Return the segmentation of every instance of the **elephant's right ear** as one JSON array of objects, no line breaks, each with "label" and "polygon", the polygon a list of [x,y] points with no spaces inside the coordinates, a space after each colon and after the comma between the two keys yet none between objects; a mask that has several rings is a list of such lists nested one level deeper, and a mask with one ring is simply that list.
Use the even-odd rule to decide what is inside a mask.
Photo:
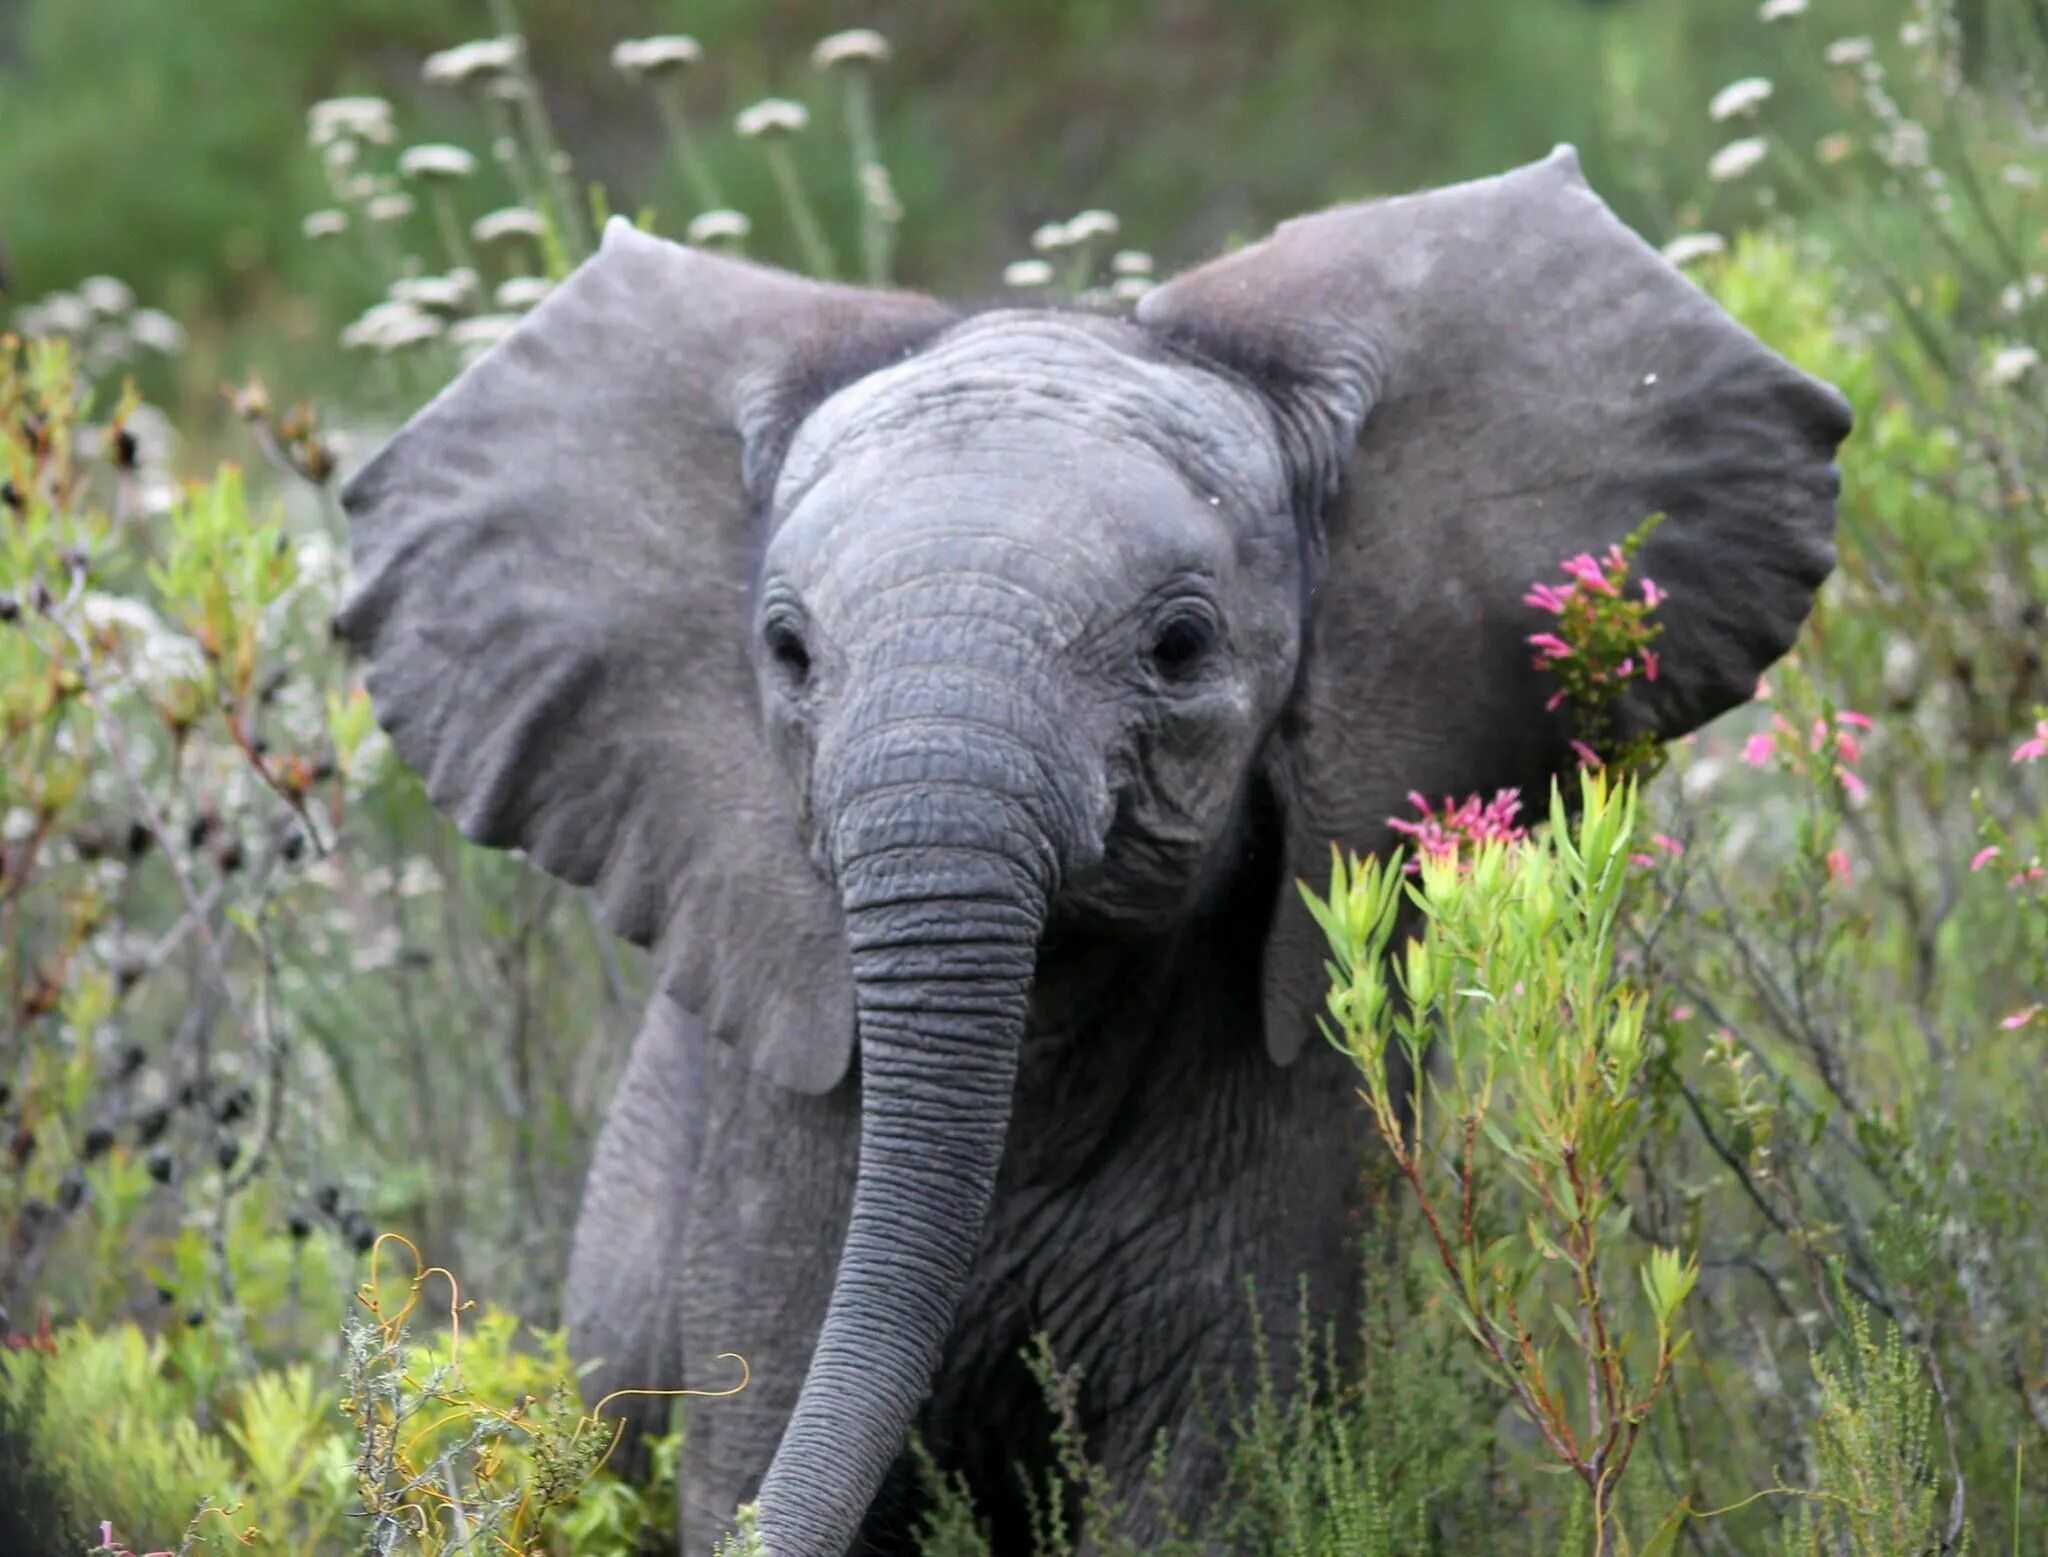
[{"label": "elephant's right ear", "polygon": [[811,868],[765,739],[748,647],[751,570],[761,549],[748,482],[768,479],[793,406],[832,387],[835,365],[875,364],[912,349],[952,317],[931,299],[823,285],[652,238],[614,220],[597,254],[417,415],[345,488],[356,580],[335,625],[369,660],[368,684],[379,718],[432,797],[476,843],[522,850],[563,881],[593,888],[613,929],[657,952],[672,990],[773,1080],[813,1093],[831,1088],[846,1071],[854,1032],[843,933],[832,893]]}]

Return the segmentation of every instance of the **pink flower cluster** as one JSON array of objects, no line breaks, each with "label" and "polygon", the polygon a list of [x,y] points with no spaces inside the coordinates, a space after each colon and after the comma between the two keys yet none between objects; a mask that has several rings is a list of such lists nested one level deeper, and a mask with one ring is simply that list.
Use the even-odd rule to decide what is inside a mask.
[{"label": "pink flower cluster", "polygon": [[[1810,755],[1827,757],[1829,770],[1851,800],[1861,805],[1868,797],[1868,784],[1853,770],[1861,757],[1860,733],[1869,733],[1874,727],[1872,719],[1856,711],[1838,712],[1832,720],[1815,719],[1804,743]],[[1752,735],[1744,744],[1743,760],[1753,768],[1766,768],[1781,751],[1796,757],[1801,743],[1798,730],[1782,716],[1773,715],[1770,730]]]},{"label": "pink flower cluster", "polygon": [[2015,749],[2010,758],[2013,763],[2032,763],[2048,758],[2048,717],[2036,722],[2031,736]]},{"label": "pink flower cluster", "polygon": [[1419,793],[1411,792],[1408,799],[1418,816],[1412,819],[1388,818],[1388,826],[1411,841],[1419,857],[1410,860],[1406,868],[1411,873],[1419,871],[1421,859],[1457,859],[1465,851],[1490,843],[1515,843],[1527,838],[1527,829],[1516,821],[1522,802],[1518,790],[1504,788],[1489,802],[1474,794],[1457,803],[1447,796],[1438,811]]},{"label": "pink flower cluster", "polygon": [[[1559,567],[1573,581],[1560,586],[1537,581],[1523,597],[1524,603],[1558,616],[1560,629],[1569,625],[1565,619],[1576,602],[1590,605],[1597,596],[1621,601],[1630,567],[1620,545],[1613,545],[1602,558],[1586,552],[1564,560]],[[1533,663],[1538,670],[1577,656],[1581,651],[1556,630],[1531,634],[1526,641],[1539,652]],[[1610,668],[1615,680],[1629,680],[1640,666],[1646,680],[1655,682],[1659,668],[1657,654],[1641,644]],[[1643,608],[1651,610],[1668,597],[1652,579],[1640,580]],[[1568,693],[1562,688],[1547,701],[1546,709],[1554,710],[1564,702]],[[1594,666],[1589,677],[1596,682],[1608,680],[1609,668]]]}]

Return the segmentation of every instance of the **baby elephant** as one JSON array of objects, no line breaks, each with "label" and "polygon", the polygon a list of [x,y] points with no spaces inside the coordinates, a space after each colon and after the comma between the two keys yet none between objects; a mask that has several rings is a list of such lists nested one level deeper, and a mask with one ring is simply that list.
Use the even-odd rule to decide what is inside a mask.
[{"label": "baby elephant", "polygon": [[1219,1450],[1196,1429],[1198,1387],[1248,1375],[1251,1288],[1284,1349],[1304,1276],[1318,1314],[1355,1306],[1362,1123],[1349,1061],[1315,1036],[1325,953],[1294,882],[1326,873],[1330,847],[1381,850],[1408,796],[1535,789],[1572,767],[1572,721],[1531,663],[1529,583],[1665,514],[1640,561],[1665,591],[1659,672],[1619,704],[1620,735],[1677,736],[1745,699],[1795,635],[1830,566],[1844,400],[1767,350],[1613,217],[1565,150],[1497,179],[1315,214],[1153,290],[1128,318],[1040,307],[960,313],[926,297],[822,284],[655,239],[614,220],[599,252],[394,438],[348,485],[356,577],[338,626],[366,656],[378,717],[462,831],[594,892],[613,928],[652,950],[663,977],[596,1153],[567,1289],[576,1350],[602,1362],[585,1388],[726,1388],[743,1354],[753,1382],[734,1399],[689,1401],[681,1538],[702,1553],[747,1499],[776,1557],[910,1550],[905,1441],[913,1428],[981,1497],[1005,1551],[1019,1540],[1012,1461],[1045,1445],[1042,1399],[1018,1355],[1034,1332],[1083,1377],[1078,1406],[1091,1453],[1128,1489],[1167,1428],[1166,1501],[1192,1511],[1215,1484]]}]

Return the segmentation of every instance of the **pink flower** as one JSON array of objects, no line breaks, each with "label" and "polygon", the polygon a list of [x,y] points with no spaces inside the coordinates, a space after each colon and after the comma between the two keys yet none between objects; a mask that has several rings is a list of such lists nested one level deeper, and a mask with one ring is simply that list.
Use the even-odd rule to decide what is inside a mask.
[{"label": "pink flower", "polygon": [[1567,585],[1561,588],[1540,582],[1532,585],[1529,592],[1524,597],[1524,603],[1555,613],[1562,613],[1575,592],[1575,586]]},{"label": "pink flower", "polygon": [[1829,876],[1839,883],[1846,884],[1850,881],[1852,871],[1851,862],[1846,850],[1838,848],[1829,851],[1826,857],[1826,864]]},{"label": "pink flower", "polygon": [[1845,768],[1838,770],[1836,775],[1850,799],[1859,805],[1868,800],[1868,786],[1860,777],[1850,770]]},{"label": "pink flower", "polygon": [[1837,714],[1837,722],[1868,732],[1874,729],[1874,722],[1869,716],[1853,711],[1844,711]]},{"label": "pink flower", "polygon": [[1776,743],[1774,735],[1766,732],[1752,735],[1745,743],[1742,754],[1744,762],[1755,768],[1761,769],[1769,765],[1775,755]]},{"label": "pink flower", "polygon": [[1594,591],[1614,597],[1618,592],[1608,579],[1599,562],[1589,554],[1582,554],[1565,560],[1560,565],[1561,569]]},{"label": "pink flower", "polygon": [[2048,757],[2048,718],[2036,722],[2031,738],[2021,743],[2012,753],[2011,762],[2016,763],[2032,763]]},{"label": "pink flower", "polygon": [[1645,675],[1647,680],[1654,683],[1658,677],[1658,659],[1654,652],[1646,648],[1640,651],[1644,665]]},{"label": "pink flower", "polygon": [[1972,858],[1969,864],[1970,871],[1974,873],[1982,870],[1984,866],[1997,857],[2001,852],[1999,847],[1994,845],[1980,849]]},{"label": "pink flower", "polygon": [[1654,609],[1669,596],[1652,580],[1646,577],[1642,581],[1643,601],[1646,606]]},{"label": "pink flower", "polygon": [[1527,837],[1527,830],[1516,823],[1522,799],[1517,789],[1500,790],[1491,802],[1483,802],[1476,794],[1457,804],[1447,797],[1439,813],[1421,794],[1411,792],[1408,803],[1420,814],[1418,819],[1388,818],[1388,827],[1412,841],[1419,856],[1406,867],[1412,872],[1418,870],[1421,856],[1435,859],[1456,858],[1463,848],[1494,842],[1515,843]]},{"label": "pink flower", "polygon": [[2006,1030],[2016,1030],[2027,1025],[2044,1009],[2041,1004],[2035,1003],[2020,1009],[2002,1018],[1998,1026]]},{"label": "pink flower", "polygon": [[2009,880],[2008,886],[2020,886],[2048,878],[2048,872],[2039,866],[2031,866],[2014,874]]},{"label": "pink flower", "polygon": [[1616,675],[1621,679],[1626,680],[1632,675],[1634,667],[1634,657],[1625,657],[1616,668]]},{"label": "pink flower", "polygon": [[1571,657],[1573,652],[1570,646],[1554,634],[1545,632],[1529,636],[1526,641],[1532,646],[1540,650],[1547,659],[1562,659]]},{"label": "pink flower", "polygon": [[1759,676],[1754,696],[1758,700],[1769,700],[1772,696],[1772,690],[1768,681],[1765,677]]},{"label": "pink flower", "polygon": [[1835,738],[1837,749],[1844,762],[1853,764],[1859,761],[1861,755],[1860,742],[1854,734],[1844,731],[1838,731]]},{"label": "pink flower", "polygon": [[1691,1019],[1694,1014],[1693,1008],[1688,1005],[1680,1004],[1674,1006],[1671,1010],[1670,1014],[1672,1021],[1686,1021]]},{"label": "pink flower", "polygon": [[1684,844],[1671,836],[1661,833],[1655,833],[1651,840],[1654,845],[1675,857],[1683,856],[1686,852]]},{"label": "pink flower", "polygon": [[1632,853],[1629,857],[1629,863],[1633,866],[1640,869],[1653,869],[1657,862],[1653,856],[1641,853]]},{"label": "pink flower", "polygon": [[1553,712],[1563,704],[1567,697],[1568,693],[1566,689],[1561,689],[1546,700],[1545,706],[1546,712]]},{"label": "pink flower", "polygon": [[1577,757],[1581,769],[1597,771],[1605,765],[1595,750],[1584,742],[1574,738],[1570,744]]}]

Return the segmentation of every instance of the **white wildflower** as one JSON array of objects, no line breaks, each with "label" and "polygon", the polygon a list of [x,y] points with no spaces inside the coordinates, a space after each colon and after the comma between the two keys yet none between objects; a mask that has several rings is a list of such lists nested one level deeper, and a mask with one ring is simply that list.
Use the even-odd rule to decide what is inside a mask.
[{"label": "white wildflower", "polygon": [[501,312],[476,315],[456,322],[448,330],[448,338],[463,354],[466,360],[472,359],[505,338],[519,322],[518,314]]},{"label": "white wildflower", "polygon": [[1054,275],[1053,267],[1045,259],[1029,258],[1013,262],[1006,266],[1002,274],[1003,285],[1019,289],[1034,289],[1050,285]]},{"label": "white wildflower", "polygon": [[338,209],[324,209],[310,213],[303,218],[301,224],[302,233],[310,240],[339,235],[347,230],[348,219],[345,213]]},{"label": "white wildflower", "polygon": [[1707,170],[1709,178],[1716,182],[1729,182],[1740,179],[1755,169],[1767,157],[1768,143],[1763,137],[1747,137],[1729,143],[1716,152],[1709,160]]},{"label": "white wildflower", "polygon": [[1124,275],[1116,278],[1110,289],[1113,297],[1121,302],[1134,302],[1153,289],[1155,283],[1150,277],[1142,275]]},{"label": "white wildflower", "polygon": [[1075,246],[1067,224],[1059,222],[1050,222],[1042,225],[1035,229],[1030,238],[1031,246],[1041,253],[1056,253]]},{"label": "white wildflower", "polygon": [[758,138],[766,136],[795,134],[803,130],[808,124],[808,113],[802,104],[787,99],[767,98],[744,109],[735,117],[734,130],[743,138]]},{"label": "white wildflower", "polygon": [[1724,253],[1727,247],[1725,238],[1718,233],[1701,232],[1681,235],[1665,245],[1662,251],[1663,256],[1671,265],[1681,268],[1703,258]]},{"label": "white wildflower", "polygon": [[1902,120],[1890,127],[1877,144],[1878,153],[1893,168],[1927,167],[1930,154],[1930,140],[1926,128],[1914,120]]},{"label": "white wildflower", "polygon": [[1066,232],[1069,242],[1076,245],[1102,238],[1114,237],[1120,230],[1120,221],[1113,212],[1100,209],[1089,209],[1078,213],[1066,223]]},{"label": "white wildflower", "polygon": [[2039,351],[2029,346],[2017,345],[2003,348],[1994,353],[1985,371],[1985,378],[1988,383],[1999,386],[2009,386],[2017,383],[2040,363]]},{"label": "white wildflower", "polygon": [[360,153],[360,143],[352,139],[340,139],[329,144],[322,153],[323,161],[332,174],[341,175],[357,163]]},{"label": "white wildflower", "polygon": [[147,349],[163,355],[172,355],[182,350],[186,342],[186,332],[176,320],[163,311],[151,308],[136,310],[129,320],[129,329],[134,341]]},{"label": "white wildflower", "polygon": [[867,28],[858,28],[835,33],[821,40],[815,47],[811,55],[813,66],[822,71],[830,71],[842,65],[877,65],[887,62],[891,56],[891,46],[880,32]]},{"label": "white wildflower", "polygon": [[399,158],[399,170],[403,176],[413,180],[465,178],[474,173],[475,157],[464,148],[444,143],[427,143],[407,148]]},{"label": "white wildflower", "polygon": [[1133,249],[1118,250],[1111,258],[1111,271],[1118,276],[1130,277],[1153,275],[1154,263],[1151,253]]},{"label": "white wildflower", "polygon": [[1709,115],[1714,122],[1722,122],[1739,117],[1750,117],[1772,94],[1772,84],[1762,77],[1748,77],[1733,82],[1715,94],[1709,103]]},{"label": "white wildflower", "polygon": [[718,208],[702,212],[691,220],[686,229],[686,240],[693,244],[745,241],[751,231],[751,222],[742,212],[727,208]]},{"label": "white wildflower", "polygon": [[391,105],[384,99],[365,96],[325,99],[312,105],[307,114],[309,141],[315,148],[323,148],[342,138],[355,138],[386,145],[394,136]]},{"label": "white wildflower", "polygon": [[1909,21],[1901,25],[1899,37],[1901,42],[1907,48],[1918,48],[1930,42],[1932,38],[1932,30],[1923,22]]},{"label": "white wildflower", "polygon": [[114,317],[124,314],[133,307],[135,299],[132,289],[125,283],[111,276],[97,275],[85,279],[79,284],[78,293],[82,301],[97,314],[107,317]]},{"label": "white wildflower", "polygon": [[172,629],[146,605],[130,597],[90,592],[81,595],[77,605],[82,622],[95,633],[121,637],[143,682],[154,691],[180,680],[199,681],[205,674],[205,661],[197,643]]},{"label": "white wildflower", "polygon": [[2029,191],[2040,188],[2042,181],[2041,175],[2035,170],[2022,164],[2012,163],[2004,166],[2001,170],[2001,177],[2008,186]]},{"label": "white wildflower", "polygon": [[415,207],[413,198],[406,193],[377,195],[368,201],[365,212],[371,221],[379,223],[390,223],[400,221],[411,215]]},{"label": "white wildflower", "polygon": [[423,63],[422,76],[427,82],[460,87],[474,81],[493,79],[515,71],[522,57],[523,43],[517,35],[508,35],[477,40],[431,54]]},{"label": "white wildflower", "polygon": [[1838,66],[1858,65],[1871,60],[1874,56],[1875,46],[1871,39],[1865,36],[1851,36],[1836,40],[1828,45],[1824,51],[1824,57],[1827,63]]},{"label": "white wildflower", "polygon": [[1763,0],[1758,13],[1761,20],[1767,23],[1780,22],[1805,13],[1809,8],[1810,0]]},{"label": "white wildflower", "polygon": [[539,213],[524,207],[508,207],[493,211],[475,220],[470,229],[472,238],[478,245],[489,246],[514,237],[539,241],[544,234],[545,224]]},{"label": "white wildflower", "polygon": [[611,51],[611,63],[620,73],[633,78],[656,77],[680,71],[702,62],[702,47],[696,39],[687,35],[672,34],[618,42]]},{"label": "white wildflower", "polygon": [[441,321],[409,302],[388,301],[374,305],[342,331],[341,344],[346,348],[389,352],[436,338],[442,331]]},{"label": "white wildflower", "polygon": [[502,281],[495,290],[494,300],[498,309],[518,312],[534,307],[552,290],[553,284],[545,278],[532,276],[515,276]]},{"label": "white wildflower", "polygon": [[92,311],[82,298],[68,292],[54,292],[46,296],[33,312],[37,326],[26,333],[41,335],[59,334],[80,335],[92,324]]},{"label": "white wildflower", "polygon": [[474,288],[475,278],[473,272],[455,271],[443,276],[425,276],[403,277],[391,283],[388,294],[392,301],[438,312],[452,312],[462,307]]}]

